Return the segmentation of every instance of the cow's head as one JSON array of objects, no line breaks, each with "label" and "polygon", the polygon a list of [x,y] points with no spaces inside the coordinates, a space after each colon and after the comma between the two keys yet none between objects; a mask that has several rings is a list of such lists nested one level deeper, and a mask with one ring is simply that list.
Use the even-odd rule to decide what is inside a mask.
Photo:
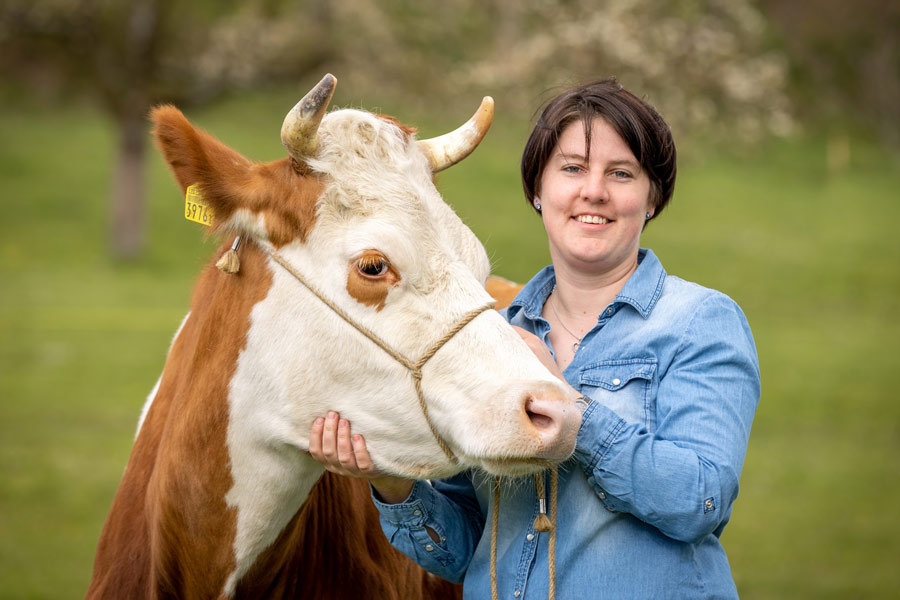
[{"label": "cow's head", "polygon": [[[417,142],[413,131],[388,118],[356,110],[325,111],[336,81],[329,74],[287,115],[281,135],[291,157],[265,164],[252,162],[190,125],[177,109],[165,106],[154,111],[157,141],[183,189],[196,183],[215,212],[215,229],[251,240],[241,252],[274,253],[306,278],[329,301],[398,354],[416,361],[470,311],[491,300],[483,287],[490,267],[484,248],[438,194],[432,174],[462,159],[479,143],[490,123],[493,105],[488,97],[470,122],[445,136]],[[580,418],[564,387],[539,362],[499,314],[491,310],[481,313],[444,344],[422,370],[421,388],[433,427],[425,420],[410,371],[341,317],[269,256],[265,260],[269,289],[250,314],[251,326],[229,389],[230,423],[229,445],[237,440],[272,448],[305,449],[312,419],[337,409],[365,439],[377,466],[392,473],[419,478],[445,476],[471,466],[502,475],[534,471],[543,462],[564,459],[571,453]],[[445,441],[459,462],[451,461],[440,448],[434,433]]]}]

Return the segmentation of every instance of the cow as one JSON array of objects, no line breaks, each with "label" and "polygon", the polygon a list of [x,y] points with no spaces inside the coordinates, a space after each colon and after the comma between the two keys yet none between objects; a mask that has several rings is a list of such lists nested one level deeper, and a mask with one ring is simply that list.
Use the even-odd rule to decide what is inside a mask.
[{"label": "cow", "polygon": [[329,73],[288,113],[280,134],[289,156],[271,163],[254,163],[194,126],[172,105],[157,106],[151,114],[156,142],[183,192],[195,184],[215,215],[211,231],[225,238],[217,256],[235,252],[240,264],[220,271],[214,258],[197,279],[187,315],[172,342],[161,377],[146,402],[128,463],[99,540],[88,598],[456,598],[460,589],[421,571],[391,547],[381,531],[366,482],[332,476],[307,454],[311,422],[329,410],[337,410],[365,434],[372,459],[385,472],[418,479],[443,477],[474,467],[502,477],[529,474],[570,456],[580,416],[561,383],[546,370],[492,306],[484,287],[490,265],[482,245],[438,194],[433,175],[465,157],[482,140],[493,115],[489,97],[469,121],[453,132],[423,141],[393,118],[353,109],[326,111],[337,81]]}]

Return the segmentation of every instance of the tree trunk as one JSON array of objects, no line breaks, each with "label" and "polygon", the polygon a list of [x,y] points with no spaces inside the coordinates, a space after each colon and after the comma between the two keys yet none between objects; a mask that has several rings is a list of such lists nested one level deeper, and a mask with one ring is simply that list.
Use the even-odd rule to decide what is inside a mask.
[{"label": "tree trunk", "polygon": [[145,183],[146,123],[143,112],[129,111],[118,118],[118,143],[115,170],[112,176],[110,207],[110,235],[112,256],[116,259],[123,260],[135,259],[143,253],[145,241]]}]

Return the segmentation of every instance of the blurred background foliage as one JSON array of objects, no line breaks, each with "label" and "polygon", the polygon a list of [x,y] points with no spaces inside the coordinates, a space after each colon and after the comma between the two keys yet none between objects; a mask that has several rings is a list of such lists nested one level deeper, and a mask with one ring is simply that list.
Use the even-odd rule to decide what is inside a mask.
[{"label": "blurred background foliage", "polygon": [[401,97],[425,106],[453,104],[479,90],[490,90],[508,115],[520,118],[562,84],[610,74],[649,97],[668,118],[677,136],[705,134],[740,143],[792,133],[798,125],[828,125],[834,136],[833,161],[846,154],[844,129],[864,127],[890,146],[900,145],[900,5],[879,0],[795,2],[771,0],[452,0],[442,2],[354,0],[238,0],[183,3],[168,0],[7,0],[0,9],[0,64],[8,75],[2,91],[8,96],[38,96],[47,102],[92,98],[112,117],[118,132],[117,166],[113,174],[110,235],[112,253],[128,259],[143,251],[145,117],[151,104],[171,101],[185,108],[211,103],[226,95],[310,78],[328,66],[350,82],[357,97]]},{"label": "blurred background foliage", "polygon": [[643,235],[670,272],[729,293],[745,308],[758,341],[764,390],[733,519],[723,538],[743,598],[894,598],[900,581],[894,562],[900,536],[900,411],[892,377],[900,364],[900,242],[893,226],[900,216],[900,4],[876,0],[446,0],[194,0],[5,0],[0,6],[0,171],[3,194],[0,222],[0,598],[66,598],[82,596],[89,580],[94,547],[127,457],[140,406],[159,373],[168,344],[186,309],[191,283],[217,243],[180,217],[179,192],[151,144],[146,116],[153,103],[174,102],[194,121],[252,159],[271,160],[285,155],[277,136],[284,113],[328,70],[340,79],[333,104],[388,112],[432,137],[463,122],[487,93],[498,102],[493,131],[472,157],[440,176],[439,189],[484,242],[499,274],[523,281],[549,260],[543,230],[523,204],[517,172],[519,155],[538,106],[565,84],[611,75],[658,107],[674,129],[681,159],[675,200],[663,219]]}]

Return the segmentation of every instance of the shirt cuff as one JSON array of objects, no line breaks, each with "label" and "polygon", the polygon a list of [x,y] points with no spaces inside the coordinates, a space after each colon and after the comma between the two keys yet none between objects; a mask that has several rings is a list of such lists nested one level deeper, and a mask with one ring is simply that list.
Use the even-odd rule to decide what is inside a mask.
[{"label": "shirt cuff", "polygon": [[407,499],[397,504],[390,504],[382,502],[378,497],[374,489],[369,485],[373,502],[384,521],[398,527],[422,527],[433,510],[435,498],[432,486],[426,481],[416,481]]},{"label": "shirt cuff", "polygon": [[609,408],[596,401],[592,401],[583,413],[582,423],[577,435],[574,455],[576,459],[589,474],[593,473],[600,461],[612,445],[622,428],[626,425],[626,421]]}]

